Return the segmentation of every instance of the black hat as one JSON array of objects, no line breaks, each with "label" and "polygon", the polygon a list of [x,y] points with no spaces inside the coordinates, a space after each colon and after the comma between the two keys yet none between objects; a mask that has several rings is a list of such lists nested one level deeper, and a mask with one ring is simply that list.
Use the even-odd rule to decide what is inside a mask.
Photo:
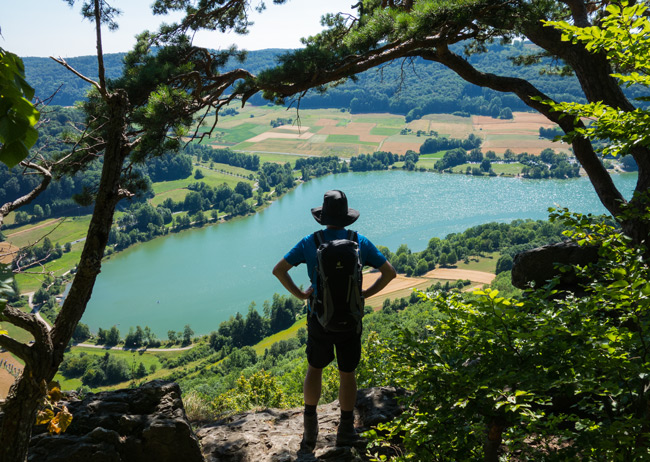
[{"label": "black hat", "polygon": [[340,227],[348,226],[357,220],[359,216],[359,212],[355,209],[349,208],[346,196],[341,190],[330,190],[325,193],[322,207],[311,208],[311,213],[317,222],[323,225],[330,225]]}]

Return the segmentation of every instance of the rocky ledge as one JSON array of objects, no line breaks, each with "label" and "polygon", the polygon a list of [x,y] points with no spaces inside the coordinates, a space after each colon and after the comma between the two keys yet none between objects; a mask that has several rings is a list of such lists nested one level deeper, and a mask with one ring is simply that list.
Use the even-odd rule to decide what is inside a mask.
[{"label": "rocky ledge", "polygon": [[[279,410],[273,409],[239,414],[217,421],[203,424],[194,432],[185,414],[178,385],[172,382],[152,381],[138,388],[92,394],[81,400],[71,398],[67,405],[75,418],[65,434],[52,436],[46,433],[44,427],[35,427],[28,460],[36,462],[149,462],[214,462],[235,461],[240,462],[321,461],[367,461],[364,440],[350,447],[335,447],[335,437],[340,413],[338,401],[318,407],[320,430],[317,446],[313,454],[297,456],[302,430],[302,409]],[[390,421],[403,411],[397,399],[405,392],[391,387],[384,387],[359,390],[355,412],[357,431],[364,431],[382,422]]]}]

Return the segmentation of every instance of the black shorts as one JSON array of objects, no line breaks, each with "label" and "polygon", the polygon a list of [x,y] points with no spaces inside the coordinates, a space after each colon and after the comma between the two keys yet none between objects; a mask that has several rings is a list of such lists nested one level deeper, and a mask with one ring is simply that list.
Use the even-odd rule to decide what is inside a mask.
[{"label": "black shorts", "polygon": [[354,372],[359,363],[361,355],[361,332],[357,333],[356,330],[348,333],[332,332],[326,332],[322,326],[314,316],[308,316],[308,336],[306,349],[308,362],[310,366],[319,369],[326,367],[335,357],[335,349],[338,369],[343,372]]}]

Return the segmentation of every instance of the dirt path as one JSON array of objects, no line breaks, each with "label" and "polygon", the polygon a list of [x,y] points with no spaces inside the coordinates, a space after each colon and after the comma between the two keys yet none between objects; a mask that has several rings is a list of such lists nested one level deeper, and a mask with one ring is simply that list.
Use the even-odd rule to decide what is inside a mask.
[{"label": "dirt path", "polygon": [[10,238],[28,232],[48,226],[54,223],[59,222],[63,220],[62,218],[58,218],[60,219],[55,219],[47,221],[36,226],[35,226],[19,231],[10,234],[6,234],[6,238]]}]

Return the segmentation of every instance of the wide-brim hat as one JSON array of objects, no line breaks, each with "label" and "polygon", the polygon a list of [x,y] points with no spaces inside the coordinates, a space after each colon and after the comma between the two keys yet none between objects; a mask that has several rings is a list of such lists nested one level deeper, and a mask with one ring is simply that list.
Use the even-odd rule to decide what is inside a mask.
[{"label": "wide-brim hat", "polygon": [[343,227],[350,225],[357,220],[360,214],[357,210],[348,207],[347,197],[341,190],[331,190],[324,193],[323,206],[312,208],[311,212],[315,220],[322,225],[329,225]]}]

